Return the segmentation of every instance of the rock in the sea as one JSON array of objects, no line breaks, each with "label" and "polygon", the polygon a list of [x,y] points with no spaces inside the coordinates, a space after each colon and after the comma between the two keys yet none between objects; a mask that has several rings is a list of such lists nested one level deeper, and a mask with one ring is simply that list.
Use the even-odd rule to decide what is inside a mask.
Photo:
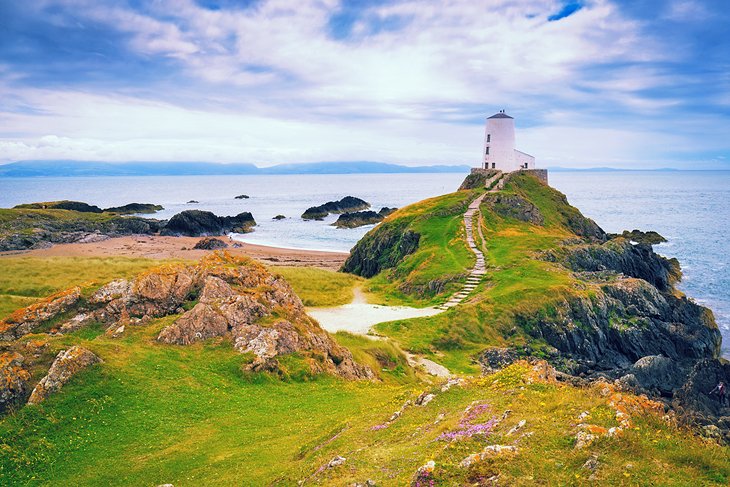
[{"label": "rock in the sea", "polygon": [[384,219],[380,214],[374,211],[362,211],[358,212],[348,212],[341,214],[333,225],[338,228],[356,228],[362,226],[375,224],[380,222]]},{"label": "rock in the sea", "polygon": [[668,241],[662,235],[655,231],[649,231],[645,232],[635,229],[631,231],[625,230],[620,235],[614,234],[609,235],[610,238],[622,237],[633,242],[650,245],[655,245]]},{"label": "rock in the sea", "polygon": [[308,208],[302,215],[302,219],[310,219],[319,220],[323,219],[330,213],[339,214],[337,213],[354,212],[364,210],[370,207],[370,204],[363,200],[352,196],[347,196],[338,201],[331,201],[318,206]]},{"label": "rock in the sea", "polygon": [[24,335],[34,332],[43,324],[61,315],[73,307],[78,303],[81,296],[81,289],[78,287],[74,287],[49,296],[27,307],[16,311],[6,318],[0,321],[0,340],[9,341],[14,340]]},{"label": "rock in the sea", "polygon": [[197,204],[200,202],[196,200],[190,200],[186,202],[188,203],[186,204]]},{"label": "rock in the sea", "polygon": [[121,206],[106,208],[102,211],[107,212],[121,214],[150,214],[165,209],[160,205],[148,203],[143,204],[141,203],[132,203]]},{"label": "rock in the sea", "polygon": [[212,237],[205,237],[199,241],[194,245],[193,249],[212,250],[217,250],[227,248],[228,244],[222,240]]},{"label": "rock in the sea", "polygon": [[250,197],[248,195],[242,194],[234,197],[236,198],[234,199],[249,199]]},{"label": "rock in the sea", "polygon": [[170,219],[162,230],[160,235],[179,236],[216,236],[226,234],[230,232],[243,233],[250,232],[252,227],[257,224],[250,212],[244,212],[232,217],[220,217],[208,211],[196,210],[186,210],[175,215]]},{"label": "rock in the sea", "polygon": [[4,414],[10,410],[21,404],[27,393],[30,373],[23,367],[24,357],[16,352],[4,352],[0,354],[0,414]]},{"label": "rock in the sea", "polygon": [[74,346],[69,349],[60,351],[50,368],[47,375],[36,385],[28,401],[28,404],[37,404],[44,401],[48,396],[58,391],[75,375],[81,370],[94,364],[101,362],[101,359],[92,352],[82,347]]},{"label": "rock in the sea", "polygon": [[286,218],[284,215],[283,215],[280,214],[273,217],[273,220],[282,220]]}]

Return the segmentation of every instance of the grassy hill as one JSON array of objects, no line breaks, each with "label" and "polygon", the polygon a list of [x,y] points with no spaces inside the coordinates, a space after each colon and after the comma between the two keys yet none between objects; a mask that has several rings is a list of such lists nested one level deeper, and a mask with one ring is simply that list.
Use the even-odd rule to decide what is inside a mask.
[{"label": "grassy hill", "polygon": [[[529,328],[563,312],[563,304],[572,299],[597,299],[617,277],[606,273],[589,277],[567,264],[575,251],[596,252],[608,245],[624,250],[620,240],[604,243],[606,237],[559,194],[526,175],[513,177],[501,192],[485,198],[479,223],[485,239],[477,238],[490,263],[487,276],[466,303],[437,316],[382,324],[378,328],[383,340],[337,332],[335,340],[376,373],[376,380],[349,381],[298,369],[296,357],[280,357],[290,371],[286,377],[242,370],[247,357],[235,351],[225,336],[185,346],[160,344],[154,337],[178,315],[156,319],[113,339],[100,326],[92,325],[66,335],[31,334],[0,347],[22,351],[31,364],[33,383],[44,375],[57,351],[79,343],[105,360],[80,373],[44,403],[21,408],[0,420],[0,485],[230,485],[364,485],[370,479],[378,485],[488,485],[495,480],[502,485],[727,485],[730,480],[730,451],[680,425],[662,404],[622,391],[605,382],[580,387],[559,381],[544,362],[518,361],[496,373],[482,376],[475,360],[487,345],[526,347],[534,354],[549,354],[552,347]],[[443,302],[460,284],[475,260],[464,241],[463,211],[481,190],[467,190],[420,202],[394,213],[360,242],[364,251],[355,266],[377,264],[378,272],[368,279],[315,269],[276,268],[308,306],[321,306],[348,303],[355,285],[363,286],[379,301],[423,306]],[[1,257],[0,264],[0,314],[75,284],[87,294],[112,279],[150,271],[158,262],[142,259],[112,259]],[[427,355],[459,375],[448,384],[409,366],[402,349]],[[498,453],[485,449],[488,445],[509,446]],[[406,236],[410,232],[419,236],[416,247]]]}]

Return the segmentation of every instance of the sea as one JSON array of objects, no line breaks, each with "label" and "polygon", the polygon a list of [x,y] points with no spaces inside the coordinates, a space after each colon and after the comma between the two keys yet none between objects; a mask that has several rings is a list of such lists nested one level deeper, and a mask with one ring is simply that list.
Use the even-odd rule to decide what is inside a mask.
[{"label": "sea", "polygon": [[[0,207],[10,207],[21,203],[67,199],[87,202],[104,208],[133,202],[162,204],[165,209],[153,216],[164,219],[186,209],[203,209],[222,216],[248,211],[252,213],[257,223],[254,233],[233,236],[244,242],[297,249],[348,251],[372,226],[350,229],[339,229],[331,225],[337,217],[332,215],[323,221],[304,221],[299,217],[307,208],[350,195],[367,200],[376,211],[385,206],[400,207],[420,200],[454,191],[466,175],[458,173],[434,174],[280,175],[108,177],[66,178],[0,178]],[[617,233],[627,229],[656,230],[669,241],[654,247],[659,254],[680,259],[683,273],[680,289],[693,299],[713,310],[724,337],[723,356],[730,357],[730,184],[730,171],[553,171],[549,176],[551,185],[567,195],[569,201],[608,232]],[[275,215],[285,215],[285,220],[273,220]],[[235,199],[240,195],[248,195],[246,199]]]}]

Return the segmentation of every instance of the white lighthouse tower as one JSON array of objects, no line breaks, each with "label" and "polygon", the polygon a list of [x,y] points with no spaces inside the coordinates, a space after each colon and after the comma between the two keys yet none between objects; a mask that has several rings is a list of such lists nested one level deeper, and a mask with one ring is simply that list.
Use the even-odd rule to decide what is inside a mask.
[{"label": "white lighthouse tower", "polygon": [[514,118],[501,111],[487,118],[485,133],[482,168],[500,170],[505,173],[515,171],[535,168],[535,157],[515,149],[515,139]]}]

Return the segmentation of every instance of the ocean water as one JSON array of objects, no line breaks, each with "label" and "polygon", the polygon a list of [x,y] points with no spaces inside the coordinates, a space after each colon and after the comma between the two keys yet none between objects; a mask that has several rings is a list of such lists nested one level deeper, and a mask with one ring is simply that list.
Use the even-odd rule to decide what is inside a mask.
[{"label": "ocean water", "polygon": [[[299,217],[306,208],[350,195],[365,199],[377,210],[384,206],[399,207],[430,197],[455,191],[465,174],[369,174],[363,175],[208,176],[81,178],[0,178],[0,207],[10,207],[20,203],[66,199],[84,201],[104,208],[134,202],[162,204],[166,209],[153,217],[167,218],[185,209],[204,209],[223,216],[250,210],[258,224],[254,233],[235,237],[246,242],[292,248],[347,251],[371,228],[338,229],[330,225],[337,218],[333,214],[323,222],[304,221]],[[655,247],[657,252],[680,260],[684,275],[680,288],[696,301],[713,309],[724,336],[723,354],[730,357],[730,245],[728,238],[730,227],[730,171],[618,172],[554,172],[550,174],[550,184],[566,194],[571,203],[609,232],[619,232],[625,229],[656,230],[670,241]],[[247,193],[250,199],[236,200],[234,196]],[[271,218],[279,214],[287,216],[285,220],[275,221]],[[188,200],[198,200],[197,204],[187,204]]]}]

